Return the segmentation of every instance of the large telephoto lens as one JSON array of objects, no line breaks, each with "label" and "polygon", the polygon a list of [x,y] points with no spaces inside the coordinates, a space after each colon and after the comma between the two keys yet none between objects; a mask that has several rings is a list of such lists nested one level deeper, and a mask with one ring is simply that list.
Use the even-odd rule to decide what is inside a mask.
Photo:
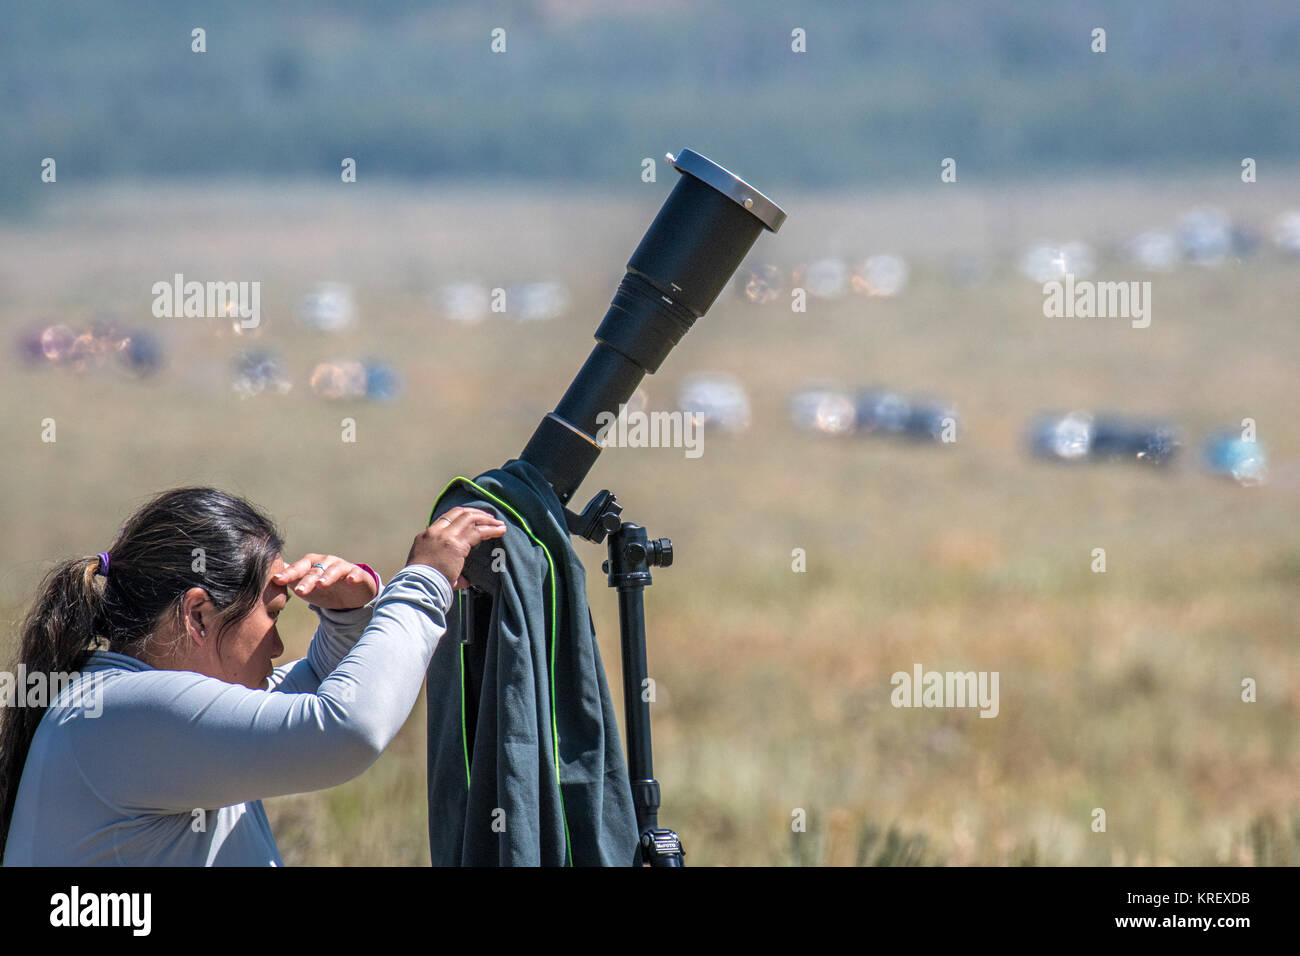
[{"label": "large telephoto lens", "polygon": [[716,299],[764,228],[776,233],[787,214],[772,201],[734,174],[688,148],[671,161],[682,175],[629,260],[626,273],[596,334],[597,344],[553,412],[544,418],[520,456],[542,471],[561,501],[567,503],[596,461],[602,447],[596,438],[601,412],[615,413],[631,397],[644,375],[656,371],[670,351]]}]

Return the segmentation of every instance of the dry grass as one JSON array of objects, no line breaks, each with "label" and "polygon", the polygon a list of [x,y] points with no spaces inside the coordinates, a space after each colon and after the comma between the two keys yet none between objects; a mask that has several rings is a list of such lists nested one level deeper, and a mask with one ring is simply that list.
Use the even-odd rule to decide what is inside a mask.
[{"label": "dry grass", "polygon": [[[1272,258],[1154,278],[1154,322],[1140,332],[1121,320],[1044,320],[1037,288],[1003,269],[981,290],[955,291],[941,277],[942,254],[966,248],[1006,259],[1021,241],[1043,236],[1114,241],[1210,198],[1255,223],[1300,198],[1272,188],[1184,181],[930,193],[895,197],[786,197],[790,224],[755,254],[791,266],[804,256],[900,251],[914,257],[913,284],[902,299],[814,303],[806,316],[724,298],[647,385],[653,405],[667,407],[682,376],[697,370],[732,371],[752,389],[755,427],[742,437],[707,436],[702,459],[671,450],[607,451],[582,492],[614,487],[633,518],[675,541],[678,559],[648,593],[651,673],[659,683],[654,728],[664,821],[682,832],[692,864],[1300,862],[1297,741],[1300,671],[1296,664],[1300,431],[1296,424],[1299,266]],[[77,325],[99,307],[163,328],[171,365],[152,383],[3,364],[0,607],[16,617],[48,561],[101,549],[125,514],[150,492],[179,483],[208,482],[249,495],[283,523],[291,551],[330,550],[393,572],[446,478],[486,470],[514,455],[575,373],[628,255],[665,190],[648,186],[643,200],[488,193],[449,195],[371,187],[323,192],[231,186],[81,193],[62,183],[48,219],[0,227],[0,313],[7,331],[43,316]],[[422,706],[379,764],[347,786],[267,803],[287,863],[425,864]],[[1252,416],[1278,467],[1272,484],[1245,490],[1198,473],[1192,452],[1167,475],[1127,466],[1058,468],[1027,460],[1020,446],[1026,421],[1039,408],[1108,407],[1176,418],[1192,438]],[[799,434],[785,420],[784,398],[806,380],[822,378],[952,396],[964,417],[958,443],[945,449],[835,440]],[[261,279],[265,322],[259,343],[284,352],[299,387],[286,396],[239,400],[226,385],[228,358],[240,344],[205,319],[152,320],[149,285],[178,271],[190,277]],[[474,275],[496,284],[559,275],[574,288],[575,310],[551,324],[459,327],[432,318],[425,295],[438,281]],[[1001,715],[889,707],[889,675],[916,662],[935,669],[1000,671]],[[393,406],[321,402],[301,385],[316,360],[371,353],[399,362],[408,388]],[[320,278],[356,283],[363,322],[334,338],[306,333],[289,319],[296,296]],[[602,550],[583,544],[594,616],[618,701],[617,608],[599,573]],[[291,654],[302,653],[312,622],[299,605],[282,626]],[[1091,548],[1107,548],[1109,573],[1089,573]],[[357,419],[357,444],[339,442],[341,417]],[[58,443],[39,442],[41,418],[57,419]],[[1258,679],[1259,703],[1240,702],[1240,681]],[[791,834],[793,809],[808,811],[808,833]],[[1107,810],[1107,833],[1090,832],[1093,807]],[[790,572],[794,547],[808,552],[808,573]],[[1146,278],[1106,264],[1104,278]]]}]

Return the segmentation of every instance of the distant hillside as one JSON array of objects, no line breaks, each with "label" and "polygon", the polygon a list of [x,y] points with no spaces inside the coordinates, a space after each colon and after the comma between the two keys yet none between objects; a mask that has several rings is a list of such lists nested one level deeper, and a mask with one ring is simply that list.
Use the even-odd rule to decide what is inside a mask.
[{"label": "distant hillside", "polygon": [[[639,159],[686,143],[721,157],[744,156],[744,170],[756,179],[815,185],[922,180],[937,176],[941,157],[957,157],[960,175],[997,179],[1058,168],[1184,166],[1300,158],[1300,6],[1289,0],[1207,5],[1163,0],[1053,3],[793,3],[762,0],[628,4],[587,0],[416,3],[397,0],[190,4],[145,0],[123,5],[64,0],[10,6],[0,27],[0,206],[17,206],[38,182],[41,158],[55,156],[61,181],[91,177],[256,174],[337,177],[343,156],[356,158],[361,177],[591,179],[611,182],[640,174]],[[1107,29],[1107,53],[1090,52],[1091,30]],[[192,28],[205,29],[207,53],[191,53]],[[791,30],[806,30],[807,53],[791,52]],[[491,30],[504,28],[506,53],[490,52]]]}]

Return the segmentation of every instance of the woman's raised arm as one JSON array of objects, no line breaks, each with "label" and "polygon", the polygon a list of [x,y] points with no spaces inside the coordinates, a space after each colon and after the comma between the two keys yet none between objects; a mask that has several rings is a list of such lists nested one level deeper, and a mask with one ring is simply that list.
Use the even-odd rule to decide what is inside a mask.
[{"label": "woman's raised arm", "polygon": [[115,673],[102,681],[102,712],[98,718],[79,719],[71,740],[73,753],[87,781],[105,801],[125,810],[178,812],[226,806],[263,798],[336,786],[358,775],[373,763],[400,729],[416,701],[429,660],[446,629],[445,614],[453,591],[440,571],[415,564],[396,574],[376,601],[372,619],[353,648],[312,694],[252,689],[188,671],[155,670]]}]

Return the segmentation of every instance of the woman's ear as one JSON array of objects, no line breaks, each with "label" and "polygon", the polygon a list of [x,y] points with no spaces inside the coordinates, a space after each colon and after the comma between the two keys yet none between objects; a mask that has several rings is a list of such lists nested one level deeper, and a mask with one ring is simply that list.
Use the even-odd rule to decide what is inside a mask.
[{"label": "woman's ear", "polygon": [[201,588],[195,587],[187,590],[182,599],[182,617],[189,640],[197,645],[205,645],[207,641],[207,633],[210,626],[214,624],[213,607],[206,591]]}]

